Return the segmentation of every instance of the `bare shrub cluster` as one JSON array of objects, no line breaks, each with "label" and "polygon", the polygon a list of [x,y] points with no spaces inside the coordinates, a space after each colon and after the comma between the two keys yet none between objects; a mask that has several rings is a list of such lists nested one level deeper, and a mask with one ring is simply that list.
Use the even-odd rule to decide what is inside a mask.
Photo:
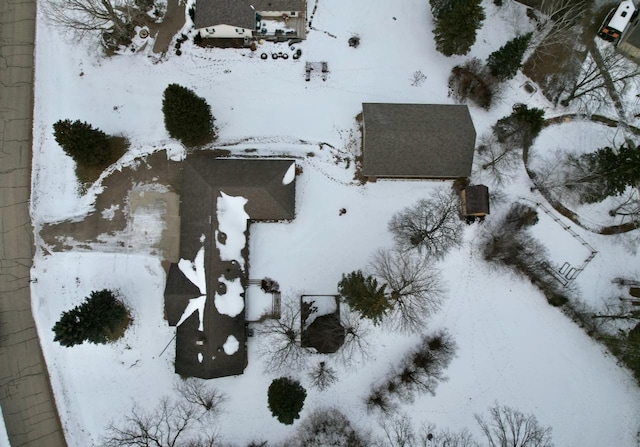
[{"label": "bare shrub cluster", "polygon": [[384,414],[392,413],[396,406],[394,400],[399,400],[403,402],[412,402],[416,393],[429,393],[435,396],[435,390],[439,383],[447,379],[444,372],[455,355],[456,345],[451,335],[445,331],[440,331],[428,336],[423,335],[418,345],[406,354],[398,365],[392,369],[387,380],[380,385],[372,387],[370,394],[364,399],[368,411],[378,410]]},{"label": "bare shrub cluster", "polygon": [[568,300],[566,294],[549,270],[547,259],[548,255],[545,247],[529,233],[528,228],[538,222],[537,211],[530,206],[517,202],[511,208],[504,217],[485,231],[483,235],[482,248],[484,259],[499,265],[510,268],[525,276],[545,294],[549,303],[556,306],[563,306]]},{"label": "bare shrub cluster", "polygon": [[453,67],[448,83],[450,96],[460,103],[470,100],[478,106],[488,110],[492,103],[495,92],[496,94],[498,84],[488,68],[483,63],[479,58],[472,58],[463,64]]},{"label": "bare shrub cluster", "polygon": [[323,447],[327,446],[342,447],[368,447],[374,444],[372,438],[366,433],[353,426],[350,420],[341,412],[336,408],[321,408],[315,410],[305,419],[301,422],[293,436],[284,443],[284,447]]}]

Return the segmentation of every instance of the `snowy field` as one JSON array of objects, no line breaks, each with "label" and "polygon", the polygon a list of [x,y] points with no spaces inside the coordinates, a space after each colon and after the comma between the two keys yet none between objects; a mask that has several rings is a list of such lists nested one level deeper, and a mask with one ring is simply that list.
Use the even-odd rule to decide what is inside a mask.
[{"label": "snowy field", "polygon": [[[421,0],[384,1],[380,0],[320,0],[310,31],[300,60],[260,60],[261,51],[287,51],[283,45],[266,43],[257,52],[198,48],[186,41],[180,57],[170,54],[163,60],[149,52],[107,59],[99,56],[93,43],[72,44],[56,29],[39,19],[37,37],[32,216],[37,231],[43,224],[73,217],[80,219],[92,209],[99,184],[82,197],[78,194],[72,162],[53,141],[52,124],[59,119],[82,119],[110,134],[124,134],[131,142],[130,152],[112,170],[131,162],[137,156],[168,148],[176,159],[185,154],[164,130],[161,103],[163,89],[174,82],[193,89],[210,103],[220,133],[216,144],[239,154],[249,147],[261,155],[295,156],[304,172],[296,178],[296,218],[290,223],[254,223],[250,230],[250,278],[270,277],[279,282],[284,298],[310,294],[334,294],[341,274],[366,267],[374,250],[393,244],[386,224],[394,213],[430,194],[442,183],[419,181],[381,181],[360,185],[353,181],[354,169],[336,160],[350,155],[350,135],[363,102],[452,103],[446,92],[449,70],[467,57],[446,58],[435,51],[428,2]],[[480,225],[465,227],[465,243],[439,263],[448,290],[442,310],[431,317],[427,332],[448,328],[459,348],[435,396],[425,395],[401,407],[418,424],[425,420],[455,431],[466,427],[479,436],[473,416],[497,402],[536,415],[541,424],[552,426],[556,446],[638,446],[640,392],[629,372],[618,367],[613,359],[526,281],[482,262],[477,242]],[[134,407],[153,409],[163,395],[172,395],[178,376],[173,373],[174,331],[163,318],[164,269],[142,242],[138,251],[122,254],[91,252],[50,253],[40,247],[33,271],[33,307],[68,443],[72,447],[85,447],[99,443],[109,421],[117,422]],[[359,427],[379,434],[378,419],[366,413],[362,398],[418,340],[377,326],[371,329],[372,358],[346,368],[327,358],[339,371],[339,382],[322,392],[311,387],[305,372],[290,372],[309,392],[301,417],[324,405],[336,405]],[[223,440],[240,446],[259,438],[276,445],[296,430],[273,419],[267,407],[267,388],[278,373],[263,371],[255,337],[248,340],[248,367],[241,376],[213,380],[209,383],[229,396],[216,425]],[[118,289],[133,313],[133,324],[116,344],[65,348],[54,342],[51,328],[62,312],[81,302],[92,290]],[[613,290],[612,277],[636,274],[640,259],[612,239],[574,228],[599,253],[575,282],[582,299],[594,305]],[[501,10],[485,0],[487,19],[470,54],[481,59],[530,26],[522,7],[507,1]],[[544,108],[548,117],[567,112],[553,109],[540,95],[530,96],[520,87],[526,79],[521,73],[505,87],[498,103],[489,111],[469,107],[479,137],[518,102]],[[522,168],[511,183],[501,189],[505,200],[492,206],[492,215],[499,215],[516,199],[544,200],[529,189],[531,183]],[[304,81],[304,61],[328,61],[330,73],[326,82],[318,78]],[[583,124],[578,133],[594,149],[614,136],[603,136],[600,126]],[[557,257],[581,258],[584,254],[567,233]],[[555,126],[542,133],[534,151],[554,151]],[[543,243],[558,244],[543,238],[557,223],[543,217],[536,227]],[[141,218],[151,234],[159,234],[160,219]],[[411,86],[411,75],[419,69],[428,77],[422,86]],[[347,39],[356,33],[362,39],[358,49],[348,47]]]},{"label": "snowy field", "polygon": [[0,447],[10,447],[10,446],[6,429],[2,415],[2,412],[0,408]]}]

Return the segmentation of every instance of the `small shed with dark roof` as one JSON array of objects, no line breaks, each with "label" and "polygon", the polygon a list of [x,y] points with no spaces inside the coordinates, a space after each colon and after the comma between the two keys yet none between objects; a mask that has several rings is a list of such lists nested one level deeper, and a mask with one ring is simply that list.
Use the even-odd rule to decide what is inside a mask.
[{"label": "small shed with dark roof", "polygon": [[344,344],[345,338],[345,329],[340,322],[339,313],[335,313],[319,316],[307,327],[303,334],[303,346],[313,347],[320,353],[326,354],[330,353],[334,353]]},{"label": "small shed with dark roof", "polygon": [[462,210],[464,217],[483,217],[490,214],[489,194],[488,187],[484,185],[472,185],[467,187],[461,192]]},{"label": "small shed with dark roof", "polygon": [[382,178],[453,179],[470,177],[471,172],[476,134],[467,105],[407,104],[363,103],[363,174],[371,180]]}]

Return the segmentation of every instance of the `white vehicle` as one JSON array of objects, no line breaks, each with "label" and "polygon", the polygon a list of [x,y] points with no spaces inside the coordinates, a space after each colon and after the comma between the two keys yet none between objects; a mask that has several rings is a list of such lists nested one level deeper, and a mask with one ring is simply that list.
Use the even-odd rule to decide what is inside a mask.
[{"label": "white vehicle", "polygon": [[621,36],[633,18],[637,15],[635,3],[631,0],[623,0],[618,7],[611,10],[603,22],[598,32],[598,36],[610,42],[616,42]]}]

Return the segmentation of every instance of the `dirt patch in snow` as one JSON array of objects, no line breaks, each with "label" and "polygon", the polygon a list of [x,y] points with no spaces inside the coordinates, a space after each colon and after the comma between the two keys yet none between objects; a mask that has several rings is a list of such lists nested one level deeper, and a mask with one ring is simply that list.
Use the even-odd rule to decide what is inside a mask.
[{"label": "dirt patch in snow", "polygon": [[[132,233],[138,229],[132,227],[130,198],[133,191],[163,191],[179,194],[182,174],[181,163],[168,160],[166,151],[160,151],[137,160],[131,165],[113,173],[102,181],[103,191],[97,196],[94,206],[94,211],[80,220],[76,218],[60,222],[43,225],[39,234],[46,249],[52,251],[65,251],[73,249],[98,249],[106,251],[116,251],[132,249],[152,252],[159,251],[157,246],[144,247],[144,240],[132,238]],[[149,209],[149,214],[154,212],[163,219],[165,211],[161,209]]]}]

